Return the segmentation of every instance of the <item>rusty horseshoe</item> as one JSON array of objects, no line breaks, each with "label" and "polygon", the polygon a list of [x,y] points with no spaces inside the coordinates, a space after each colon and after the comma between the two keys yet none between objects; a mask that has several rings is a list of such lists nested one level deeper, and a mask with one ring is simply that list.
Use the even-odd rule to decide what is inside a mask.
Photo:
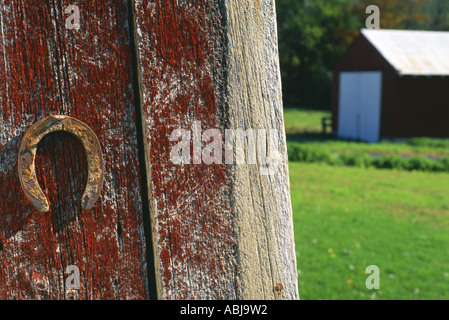
[{"label": "rusty horseshoe", "polygon": [[88,168],[88,176],[86,188],[82,197],[82,209],[85,211],[92,209],[99,197],[103,186],[104,174],[104,164],[101,146],[97,137],[90,127],[78,120],[68,116],[60,115],[53,115],[37,122],[25,133],[20,146],[18,161],[18,173],[20,182],[26,196],[38,211],[45,213],[49,211],[49,205],[46,197],[40,187],[37,178],[35,168],[35,159],[38,143],[47,134],[58,131],[65,131],[70,133],[80,139],[83,145],[87,156]]}]

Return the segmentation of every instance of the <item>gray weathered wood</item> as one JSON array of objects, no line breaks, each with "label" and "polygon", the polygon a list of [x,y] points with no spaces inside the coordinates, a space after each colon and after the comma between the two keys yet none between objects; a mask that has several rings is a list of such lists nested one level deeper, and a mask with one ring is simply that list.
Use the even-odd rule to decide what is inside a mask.
[{"label": "gray weathered wood", "polygon": [[[238,252],[238,258],[243,299],[268,299],[273,298],[298,299],[297,274],[288,171],[288,162],[283,117],[280,73],[279,69],[275,7],[274,1],[268,0],[226,0],[229,76],[227,83],[228,89],[230,124],[232,128],[254,128],[279,131],[276,149],[280,158],[273,175],[261,175],[259,166],[237,165],[235,174],[234,205],[236,217]],[[276,295],[275,288],[280,284],[282,289],[280,295]]]}]

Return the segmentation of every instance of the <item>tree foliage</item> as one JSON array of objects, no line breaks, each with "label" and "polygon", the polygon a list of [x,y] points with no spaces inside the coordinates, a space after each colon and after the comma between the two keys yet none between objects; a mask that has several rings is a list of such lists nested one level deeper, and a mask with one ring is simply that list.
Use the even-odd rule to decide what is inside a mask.
[{"label": "tree foliage", "polygon": [[353,3],[350,7],[350,14],[356,17],[359,25],[364,26],[367,15],[364,10],[370,5],[375,5],[379,7],[380,11],[380,29],[423,29],[430,19],[428,15],[423,12],[421,0],[361,0]]},{"label": "tree foliage", "polygon": [[365,22],[369,14],[364,12],[369,5],[377,5],[380,10],[380,29],[438,30],[449,30],[449,0],[276,0],[278,23],[280,59],[283,85],[284,105],[289,106],[297,106],[324,109],[330,109],[331,87],[331,72],[333,67],[344,53],[350,44],[359,34],[361,28],[365,28]]},{"label": "tree foliage", "polygon": [[330,88],[330,76],[329,71],[346,48],[356,28],[348,10],[349,0],[277,0],[277,7],[279,38],[279,47],[284,97],[285,104],[306,105],[314,107],[316,103],[320,105],[327,102]]}]

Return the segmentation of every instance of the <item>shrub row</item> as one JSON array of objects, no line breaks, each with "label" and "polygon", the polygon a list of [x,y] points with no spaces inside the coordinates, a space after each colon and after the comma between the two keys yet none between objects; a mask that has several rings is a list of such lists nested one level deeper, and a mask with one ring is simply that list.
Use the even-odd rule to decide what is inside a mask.
[{"label": "shrub row", "polygon": [[410,139],[407,143],[412,146],[422,147],[439,148],[449,148],[449,139],[439,139],[423,137],[418,137],[420,138],[414,138]]},{"label": "shrub row", "polygon": [[288,155],[290,161],[306,162],[311,163],[324,163],[329,165],[358,167],[365,168],[370,167],[387,169],[391,169],[411,171],[413,170],[420,171],[445,172],[449,172],[449,158],[443,158],[436,160],[432,160],[422,156],[402,157],[397,155],[389,156],[371,156],[367,154],[334,153],[296,144],[288,144]]}]

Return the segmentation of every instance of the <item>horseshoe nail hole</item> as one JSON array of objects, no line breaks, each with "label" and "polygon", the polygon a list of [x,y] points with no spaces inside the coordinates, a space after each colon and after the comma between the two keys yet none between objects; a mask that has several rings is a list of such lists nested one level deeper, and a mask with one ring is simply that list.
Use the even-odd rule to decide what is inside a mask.
[{"label": "horseshoe nail hole", "polygon": [[47,287],[45,283],[43,282],[37,282],[36,285],[37,290],[40,291],[47,291]]},{"label": "horseshoe nail hole", "polygon": [[275,290],[276,296],[279,296],[280,295],[283,288],[282,284],[278,283],[275,286]]}]

